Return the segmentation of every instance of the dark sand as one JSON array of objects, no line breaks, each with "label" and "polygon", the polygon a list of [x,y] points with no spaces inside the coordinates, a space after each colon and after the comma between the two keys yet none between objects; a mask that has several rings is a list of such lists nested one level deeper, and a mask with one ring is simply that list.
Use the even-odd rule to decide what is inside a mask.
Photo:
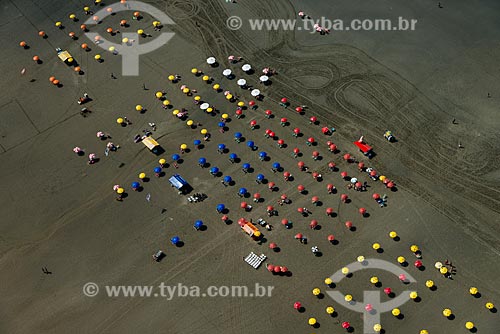
[{"label": "dark sand", "polygon": [[[356,333],[362,333],[362,317],[327,297],[318,301],[310,292],[315,287],[325,288],[323,280],[361,255],[395,262],[399,254],[414,262],[408,246],[415,243],[423,250],[425,271],[405,268],[418,281],[411,286],[422,298],[421,303],[409,302],[400,307],[405,319],[399,320],[385,312],[380,321],[386,333],[417,333],[425,327],[431,333],[463,333],[465,321],[474,321],[478,333],[496,333],[500,319],[483,306],[489,300],[500,306],[497,279],[500,273],[498,144],[498,79],[495,11],[499,4],[475,1],[454,6],[443,1],[445,8],[438,13],[435,2],[404,4],[396,0],[367,6],[365,1],[322,2],[317,6],[284,1],[257,1],[228,4],[218,1],[159,1],[152,3],[174,19],[176,36],[165,46],[141,58],[140,77],[120,77],[120,58],[100,49],[80,35],[79,25],[66,18],[73,11],[83,20],[83,2],[52,1],[2,1],[0,37],[4,41],[0,106],[1,181],[0,268],[2,275],[0,310],[0,333],[273,333],[344,332],[339,323],[349,320]],[[414,16],[421,21],[411,38],[395,33],[334,33],[328,37],[304,33],[231,31],[224,27],[227,16],[294,18],[299,8],[312,15],[356,17],[358,8],[363,8],[363,17]],[[165,158],[178,151],[179,144],[201,139],[198,128],[193,131],[162,108],[153,94],[164,89],[175,108],[187,107],[192,118],[214,134],[203,150],[185,153],[179,169],[165,168],[166,175],[179,171],[196,189],[210,196],[204,203],[190,204],[170,188],[166,177],[151,179],[140,193],[128,188],[142,170],[150,176],[159,159],[131,139],[152,121],[159,126],[154,135],[166,151]],[[243,74],[237,65],[230,65],[234,72],[260,88],[265,96],[257,111],[246,111],[247,118],[228,122],[229,131],[221,135],[217,130],[217,119],[200,112],[166,77],[173,72],[183,75],[182,81],[224,112],[233,116],[235,107],[189,71],[195,65],[247,102],[251,96],[220,75],[229,54],[242,55],[258,72],[252,75]],[[81,286],[90,281],[102,285],[176,285],[274,285],[273,298],[130,298],[84,297]],[[243,234],[237,224],[223,225],[214,205],[224,202],[234,223],[242,215],[236,190],[241,186],[262,194],[266,203],[256,204],[247,218],[263,217],[267,203],[275,204],[282,191],[288,194],[294,203],[279,208],[280,216],[269,219],[276,230],[264,233],[266,241],[259,245]],[[347,151],[395,181],[398,189],[394,194],[341,160]],[[251,251],[267,254],[270,263],[288,266],[292,277],[273,276],[264,269],[254,270],[241,260]],[[368,280],[373,273],[365,271],[339,283],[336,288],[361,300],[363,290],[373,289]],[[326,167],[329,161],[371,185],[367,193],[347,192],[338,172],[330,173]],[[236,181],[235,186],[225,188],[196,164],[201,155]],[[239,164],[232,165],[215,152],[220,142],[256,168],[254,174],[242,175]],[[290,153],[295,144],[306,154],[301,159],[313,170],[323,171],[324,181],[317,183],[308,174],[299,172]],[[55,47],[68,48],[86,73],[79,76],[59,61],[53,52]],[[259,162],[257,153],[231,139],[237,130],[270,154],[271,162]],[[377,157],[369,162],[351,144],[362,134],[375,148]],[[432,268],[435,261],[451,259],[459,271],[448,281]],[[97,130],[109,132],[120,149],[106,158],[103,153],[105,144],[94,136]],[[324,204],[308,218],[301,218],[295,208],[310,204],[311,195],[318,195]],[[258,84],[258,73],[263,66],[273,66],[279,73],[268,88]],[[302,104],[309,106],[305,116],[281,109],[276,102],[285,94],[294,106]],[[278,161],[296,177],[290,184],[270,172],[272,161]],[[313,162],[304,139],[311,135],[318,139],[323,160]],[[77,145],[102,159],[91,167],[70,151]],[[377,270],[378,278],[397,293],[405,288],[393,275]],[[86,106],[94,113],[82,119],[76,99],[87,91],[94,100]],[[291,127],[280,128],[278,119],[266,120],[262,114],[266,108],[289,118]],[[269,127],[291,146],[281,150],[262,134]],[[281,190],[270,194],[265,185],[257,185],[253,180],[260,171]],[[113,184],[122,184],[130,195],[121,203],[114,201]],[[389,195],[388,207],[381,210],[371,198],[373,192]],[[130,32],[142,27],[153,35],[150,16],[133,23]],[[381,137],[385,129],[392,129],[399,141],[391,145]],[[123,15],[117,14],[98,27],[102,34],[108,24],[115,27]],[[160,264],[152,261],[150,255],[159,248],[168,255]],[[321,136],[320,129],[324,123],[339,130],[331,137]],[[127,116],[134,124],[123,129],[114,122],[119,116]],[[331,156],[323,143],[334,140],[341,152]],[[211,54],[222,62],[218,68],[209,68],[204,59]],[[168,238],[178,234],[185,243],[180,249],[171,246]],[[209,228],[196,233],[191,224],[201,218]],[[279,224],[284,216],[295,222],[293,230],[286,230]],[[292,238],[299,231],[309,237],[308,247]],[[452,308],[456,318],[449,321],[440,314],[444,307]],[[317,318],[321,326],[313,331],[306,323],[310,315]],[[317,219],[323,228],[314,232],[308,228],[309,219]],[[298,125],[306,136],[295,140],[290,131]],[[58,89],[47,81],[53,74],[65,85]],[[371,248],[373,242],[381,242],[385,253],[377,255]],[[326,184],[332,182],[340,191],[334,195],[326,194]],[[296,186],[303,183],[310,192],[305,196],[296,194]],[[256,119],[262,128],[251,132],[248,126],[249,119]],[[429,291],[424,284],[427,279],[435,280],[438,291]],[[300,300],[307,310],[301,315],[291,305]],[[339,193],[349,193],[353,203],[341,204]],[[402,239],[398,243],[387,237],[389,231],[396,230]],[[318,245],[324,256],[313,257],[309,246]],[[339,216],[327,219],[324,208],[333,207]],[[339,314],[331,319],[324,311],[331,304]],[[321,126],[309,125],[306,117],[317,115]],[[352,219],[357,231],[349,232],[342,224]],[[277,242],[282,252],[270,252],[268,242]],[[329,245],[326,236],[334,233],[340,244]],[[356,209],[366,207],[371,217],[361,218]],[[482,295],[476,299],[467,292],[474,285]],[[136,103],[149,109],[142,116],[134,110]],[[69,40],[67,33],[73,30],[81,37],[78,41]],[[78,45],[87,41],[93,50],[85,53]],[[92,57],[99,52],[105,61],[99,65]],[[19,48],[19,40],[27,40],[30,50]],[[50,36],[44,41],[36,33],[43,29]],[[36,53],[44,62],[38,66],[31,59]],[[64,21],[64,31],[53,26],[56,20]],[[54,274],[45,276],[40,269],[46,265]]]}]

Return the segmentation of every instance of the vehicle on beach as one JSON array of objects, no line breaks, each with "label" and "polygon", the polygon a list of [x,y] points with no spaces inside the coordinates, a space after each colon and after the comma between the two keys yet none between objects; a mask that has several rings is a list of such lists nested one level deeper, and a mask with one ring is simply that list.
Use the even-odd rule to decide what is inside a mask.
[{"label": "vehicle on beach", "polygon": [[150,137],[146,137],[142,139],[142,143],[152,152],[157,155],[161,154],[163,151],[161,147],[157,141],[154,138]]},{"label": "vehicle on beach", "polygon": [[395,142],[396,140],[396,139],[392,133],[391,131],[387,130],[384,134],[384,138],[390,142]]},{"label": "vehicle on beach", "polygon": [[363,137],[362,137],[357,141],[353,142],[359,149],[362,153],[370,159],[373,157],[374,157],[375,153],[374,154],[373,149],[370,145],[366,144],[363,140]]},{"label": "vehicle on beach", "polygon": [[262,234],[261,233],[257,227],[250,222],[246,221],[241,225],[242,230],[246,233],[251,237],[256,240],[260,238]]},{"label": "vehicle on beach", "polygon": [[165,254],[162,250],[158,250],[157,252],[152,255],[152,257],[156,262],[160,262],[163,258],[164,256],[165,258]]}]

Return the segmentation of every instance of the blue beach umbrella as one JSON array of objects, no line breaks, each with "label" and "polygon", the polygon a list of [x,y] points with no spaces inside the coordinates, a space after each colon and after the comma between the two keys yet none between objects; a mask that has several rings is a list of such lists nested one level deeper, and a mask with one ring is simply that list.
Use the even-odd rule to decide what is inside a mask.
[{"label": "blue beach umbrella", "polygon": [[222,128],[223,127],[225,127],[225,123],[224,122],[220,122],[219,121],[218,126]]},{"label": "blue beach umbrella", "polygon": [[276,162],[274,162],[272,166],[273,166],[274,169],[279,169],[281,167],[280,163]]},{"label": "blue beach umbrella", "polygon": [[244,163],[242,166],[243,169],[248,170],[250,168],[250,164],[248,163]]},{"label": "blue beach umbrella", "polygon": [[225,144],[219,144],[218,147],[218,149],[222,151],[223,150],[227,147],[226,146]]},{"label": "blue beach umbrella", "polygon": [[223,211],[224,211],[225,207],[225,205],[223,204],[218,204],[216,207],[217,212],[219,212],[219,213]]},{"label": "blue beach umbrella", "polygon": [[259,157],[262,158],[266,158],[267,157],[267,153],[263,151],[259,153]]},{"label": "blue beach umbrella", "polygon": [[193,141],[193,143],[196,147],[197,146],[201,144],[201,140],[196,139],[196,140]]},{"label": "blue beach umbrella", "polygon": [[236,132],[234,135],[234,136],[236,139],[240,139],[242,136],[243,135],[239,132]]},{"label": "blue beach umbrella", "polygon": [[219,172],[219,168],[217,167],[213,167],[210,169],[210,173],[213,174],[217,174]]},{"label": "blue beach umbrella", "polygon": [[206,158],[202,158],[204,157],[200,158],[199,157],[198,163],[201,165],[205,165],[206,163]]},{"label": "blue beach umbrella", "polygon": [[203,222],[201,220],[197,220],[196,222],[195,220],[194,227],[194,228],[198,230],[199,229],[203,226]]},{"label": "blue beach umbrella", "polygon": [[162,168],[160,167],[155,167],[153,171],[154,171],[155,174],[158,174],[162,172]]},{"label": "blue beach umbrella", "polygon": [[176,154],[173,154],[172,157],[173,162],[174,161],[178,161],[180,159],[180,155]]},{"label": "blue beach umbrella", "polygon": [[258,182],[259,181],[265,180],[263,179],[265,178],[263,174],[258,174],[256,178],[257,178]]},{"label": "blue beach umbrella", "polygon": [[134,189],[136,189],[140,187],[140,183],[138,182],[132,182],[131,187]]},{"label": "blue beach umbrella", "polygon": [[237,154],[233,153],[232,152],[229,156],[230,159],[235,160],[237,158]]},{"label": "blue beach umbrella", "polygon": [[241,195],[244,195],[248,192],[246,188],[240,188],[238,193]]},{"label": "blue beach umbrella", "polygon": [[228,175],[224,177],[223,180],[225,183],[230,183],[232,180],[231,176]]},{"label": "blue beach umbrella", "polygon": [[253,148],[255,145],[256,144],[252,141],[248,141],[247,144],[248,147]]},{"label": "blue beach umbrella", "polygon": [[171,241],[173,245],[177,245],[180,241],[180,238],[177,236],[175,236],[171,238]]}]

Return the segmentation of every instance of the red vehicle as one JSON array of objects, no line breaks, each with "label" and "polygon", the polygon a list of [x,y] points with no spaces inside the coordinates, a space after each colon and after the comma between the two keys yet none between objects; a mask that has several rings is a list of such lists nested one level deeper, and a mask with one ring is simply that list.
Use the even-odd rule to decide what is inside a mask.
[{"label": "red vehicle", "polygon": [[353,142],[359,149],[364,155],[371,159],[374,155],[373,149],[370,145],[366,144],[363,140],[363,136],[357,141]]}]

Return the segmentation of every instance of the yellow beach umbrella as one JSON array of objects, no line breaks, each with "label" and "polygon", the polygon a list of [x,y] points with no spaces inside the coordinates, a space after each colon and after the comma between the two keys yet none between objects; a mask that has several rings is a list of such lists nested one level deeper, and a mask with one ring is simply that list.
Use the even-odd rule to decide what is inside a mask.
[{"label": "yellow beach umbrella", "polygon": [[444,308],[442,312],[443,316],[448,317],[450,317],[452,314],[452,310],[448,308]]},{"label": "yellow beach umbrella", "polygon": [[324,283],[327,285],[331,285],[333,283],[332,279],[328,277],[329,278],[325,278]]},{"label": "yellow beach umbrella", "polygon": [[69,18],[72,20],[76,19],[76,15],[75,14],[71,14],[70,13]]},{"label": "yellow beach umbrella", "polygon": [[395,238],[398,236],[396,231],[393,231],[389,232],[389,234],[390,238],[394,239]]},{"label": "yellow beach umbrella", "polygon": [[361,263],[364,262],[365,258],[364,256],[358,256],[357,259],[357,261]]},{"label": "yellow beach umbrella", "polygon": [[144,34],[144,30],[142,29],[138,29],[137,32],[137,34],[142,35]]},{"label": "yellow beach umbrella", "polygon": [[55,23],[56,28],[57,27],[61,27],[62,26],[62,22],[58,21],[56,22]]},{"label": "yellow beach umbrella", "polygon": [[107,49],[111,52],[114,52],[115,51],[115,47],[113,46],[111,46]]},{"label": "yellow beach umbrella", "polygon": [[216,90],[220,89],[220,85],[218,84],[214,84],[213,87],[214,90]]},{"label": "yellow beach umbrella", "polygon": [[126,43],[125,44],[129,42],[129,39],[126,37],[122,39],[122,43]]},{"label": "yellow beach umbrella", "polygon": [[143,109],[142,105],[136,105],[135,109],[137,110],[135,111],[142,111]]},{"label": "yellow beach umbrella", "polygon": [[418,293],[416,291],[412,291],[409,293],[409,297],[412,299],[416,299],[418,297]]},{"label": "yellow beach umbrella", "polygon": [[379,175],[379,180],[383,182],[386,178],[386,176],[382,175],[380,177]]},{"label": "yellow beach umbrella", "polygon": [[419,249],[420,248],[416,245],[411,245],[410,248],[410,250],[414,253],[418,251]]},{"label": "yellow beach umbrella", "polygon": [[194,122],[193,120],[189,120],[185,123],[189,126],[191,126],[195,123]]},{"label": "yellow beach umbrella", "polygon": [[213,110],[213,108],[212,107],[208,107],[206,110],[207,113],[211,113]]},{"label": "yellow beach umbrella", "polygon": [[318,296],[321,292],[319,288],[314,288],[312,291],[312,292],[314,296]]},{"label": "yellow beach umbrella", "polygon": [[343,267],[341,270],[342,274],[347,275],[349,272],[349,268],[347,267]]},{"label": "yellow beach umbrella", "polygon": [[158,162],[160,162],[158,163],[162,165],[166,163],[166,159],[162,158],[161,159],[160,158]]},{"label": "yellow beach umbrella", "polygon": [[318,321],[314,318],[309,318],[308,320],[308,324],[312,326],[314,326],[317,322]]},{"label": "yellow beach umbrella", "polygon": [[326,313],[331,315],[331,313],[332,315],[335,311],[334,307],[330,306],[329,306],[327,307],[326,308]]},{"label": "yellow beach umbrella", "polygon": [[161,91],[157,91],[159,92],[156,92],[155,96],[158,98],[160,98],[164,95],[163,94]]},{"label": "yellow beach umbrella", "polygon": [[181,112],[177,109],[176,109],[175,110],[174,109],[172,113],[175,117],[176,116]]},{"label": "yellow beach umbrella", "polygon": [[191,71],[192,74],[194,74],[198,73],[198,69],[196,68],[192,68]]},{"label": "yellow beach umbrella", "polygon": [[422,329],[420,332],[420,334],[429,334],[429,333],[426,329]]},{"label": "yellow beach umbrella", "polygon": [[392,314],[392,315],[396,317],[400,315],[401,313],[400,309],[396,308],[394,308],[394,310],[393,308],[391,312]]},{"label": "yellow beach umbrella", "polygon": [[398,263],[402,264],[406,262],[406,261],[405,257],[401,256],[400,255],[397,259]]},{"label": "yellow beach umbrella", "polygon": [[441,274],[443,274],[443,275],[448,273],[448,269],[446,267],[442,267],[439,269]]},{"label": "yellow beach umbrella", "polygon": [[434,287],[435,283],[434,285],[434,281],[430,280],[427,280],[425,284],[426,286],[426,287],[430,288]]},{"label": "yellow beach umbrella", "polygon": [[139,179],[141,179],[141,180],[145,178],[146,176],[147,175],[143,172],[138,175]]},{"label": "yellow beach umbrella", "polygon": [[226,113],[225,113],[221,115],[221,118],[225,120],[229,118],[229,115]]},{"label": "yellow beach umbrella", "polygon": [[465,328],[470,330],[474,328],[475,326],[473,322],[469,321],[465,323]]},{"label": "yellow beach umbrella", "polygon": [[476,295],[478,293],[478,289],[476,287],[472,287],[469,289],[469,293],[472,295]]},{"label": "yellow beach umbrella", "polygon": [[226,97],[227,100],[231,100],[233,97],[233,95],[231,94],[227,94]]},{"label": "yellow beach umbrella", "polygon": [[181,144],[180,147],[180,149],[185,150],[186,150],[188,146],[186,145],[188,144]]},{"label": "yellow beach umbrella", "polygon": [[208,130],[206,129],[201,129],[200,133],[203,135],[207,134],[208,132]]},{"label": "yellow beach umbrella", "polygon": [[485,305],[485,306],[488,310],[492,310],[496,307],[495,306],[493,303],[489,302],[488,301]]},{"label": "yellow beach umbrella", "polygon": [[373,330],[376,332],[380,332],[382,330],[382,326],[380,324],[376,324],[373,326]]},{"label": "yellow beach umbrella", "polygon": [[125,193],[124,192],[124,188],[120,188],[122,187],[119,188],[115,191],[119,194]]},{"label": "yellow beach umbrella", "polygon": [[121,118],[117,118],[116,122],[121,125],[122,124],[124,123],[124,119],[120,117]]},{"label": "yellow beach umbrella", "polygon": [[187,88],[183,88],[182,92],[186,94],[190,92],[190,89],[186,87]]},{"label": "yellow beach umbrella", "polygon": [[199,96],[195,96],[194,99],[196,101],[200,101],[201,99],[201,97]]},{"label": "yellow beach umbrella", "polygon": [[96,54],[94,57],[95,60],[100,60],[101,59],[101,55],[100,54]]},{"label": "yellow beach umbrella", "polygon": [[164,100],[163,103],[163,105],[167,106],[171,104],[172,103],[168,100]]},{"label": "yellow beach umbrella", "polygon": [[379,281],[378,277],[374,276],[370,278],[370,282],[373,284],[377,284]]},{"label": "yellow beach umbrella", "polygon": [[236,104],[240,107],[242,107],[246,104],[245,103],[241,101]]},{"label": "yellow beach umbrella", "polygon": [[378,243],[373,243],[372,246],[373,249],[376,250],[380,249],[381,247],[382,246]]},{"label": "yellow beach umbrella", "polygon": [[173,75],[169,75],[168,78],[168,80],[173,81],[175,80],[175,76]]},{"label": "yellow beach umbrella", "polygon": [[202,77],[203,82],[204,81],[208,81],[210,79],[209,76],[206,75]]},{"label": "yellow beach umbrella", "polygon": [[152,23],[153,27],[157,27],[160,26],[161,22],[160,24],[160,21],[153,21]]},{"label": "yellow beach umbrella", "polygon": [[347,294],[344,298],[346,302],[348,302],[352,301],[353,297],[351,296],[353,295]]}]

